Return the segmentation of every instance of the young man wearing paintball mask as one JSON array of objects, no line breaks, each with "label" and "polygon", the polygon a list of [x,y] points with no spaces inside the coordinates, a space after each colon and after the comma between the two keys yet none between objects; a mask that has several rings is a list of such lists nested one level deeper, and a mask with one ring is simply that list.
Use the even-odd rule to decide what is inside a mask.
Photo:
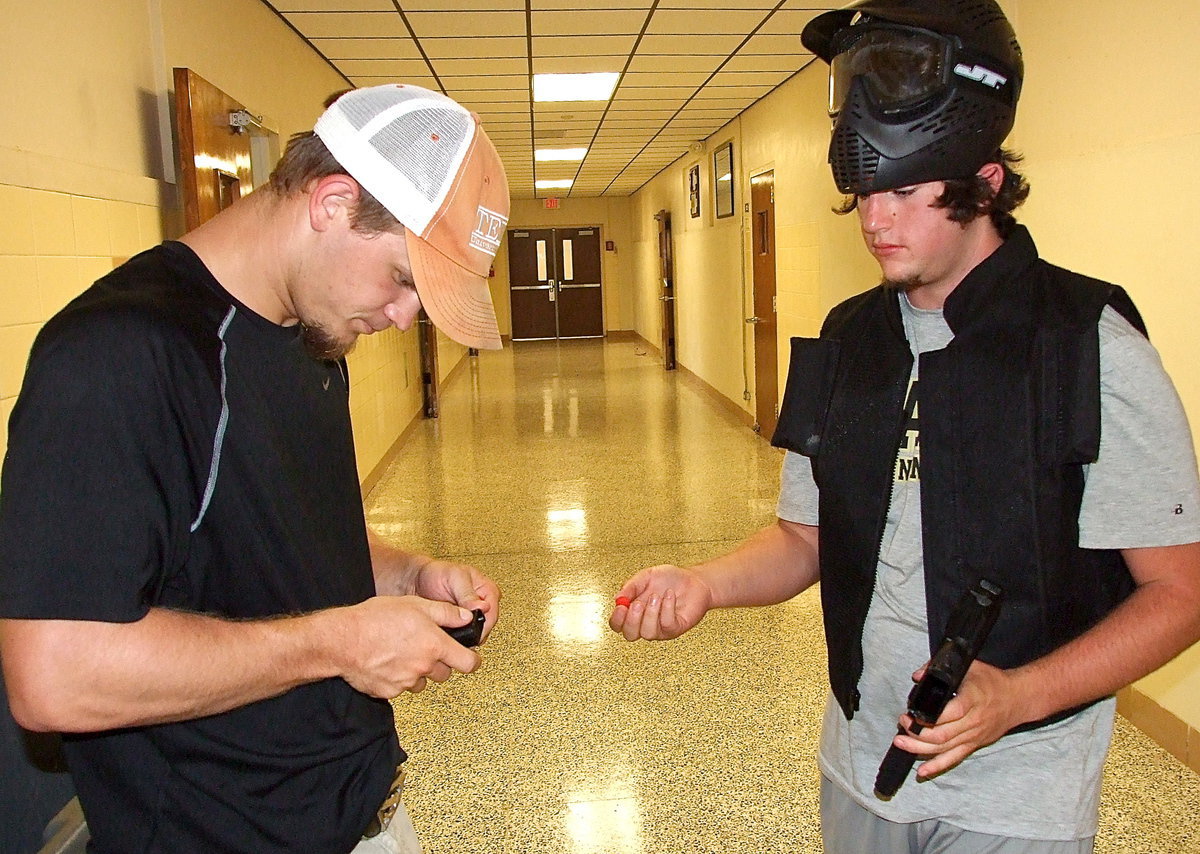
[{"label": "young man wearing paintball mask", "polygon": [[[776,444],[787,449],[777,521],[728,554],[692,567],[654,566],[628,580],[610,623],[629,640],[673,638],[696,625],[710,608],[778,603],[820,581],[832,687],[821,740],[822,827],[826,852],[974,852],[1074,854],[1093,850],[1102,770],[1112,731],[1115,691],[1155,669],[1200,638],[1200,488],[1187,418],[1126,292],[1041,261],[1029,232],[1011,216],[1029,190],[1002,144],[1013,125],[1023,74],[1022,55],[1011,26],[994,0],[866,0],[819,16],[805,28],[801,41],[830,65],[831,165],[884,282],[832,309],[818,339],[796,339]],[[983,580],[1002,592],[998,619],[953,698],[921,730],[906,713],[909,689],[939,645],[960,596]],[[916,775],[889,797],[876,793],[880,761],[892,745],[916,756]]]}]

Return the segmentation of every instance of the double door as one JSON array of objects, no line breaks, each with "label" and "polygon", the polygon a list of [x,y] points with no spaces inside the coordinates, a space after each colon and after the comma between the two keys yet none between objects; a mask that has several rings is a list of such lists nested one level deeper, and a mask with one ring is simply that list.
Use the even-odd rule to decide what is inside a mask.
[{"label": "double door", "polygon": [[576,228],[513,229],[508,232],[512,340],[603,337],[604,333],[599,226]]}]

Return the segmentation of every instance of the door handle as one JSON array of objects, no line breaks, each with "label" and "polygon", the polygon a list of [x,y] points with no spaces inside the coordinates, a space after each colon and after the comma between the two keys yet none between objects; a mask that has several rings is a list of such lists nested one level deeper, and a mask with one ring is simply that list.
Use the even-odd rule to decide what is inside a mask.
[{"label": "door handle", "polygon": [[661,301],[673,301],[674,297],[669,295],[664,295],[659,297],[660,302]]},{"label": "door handle", "polygon": [[745,322],[749,324],[754,324],[761,323],[762,319],[757,316],[753,316],[745,319]]}]

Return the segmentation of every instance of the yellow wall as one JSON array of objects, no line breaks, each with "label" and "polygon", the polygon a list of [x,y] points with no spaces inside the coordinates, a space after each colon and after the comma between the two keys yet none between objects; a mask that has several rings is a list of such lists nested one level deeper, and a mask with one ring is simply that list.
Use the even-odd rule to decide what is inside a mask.
[{"label": "yellow wall", "polygon": [[101,5],[78,0],[55,5],[6,3],[0,37],[0,73],[4,107],[0,115],[0,270],[0,450],[7,444],[7,423],[21,382],[29,347],[42,323],[94,279],[111,269],[115,261],[161,239],[160,198],[164,193],[154,100],[153,36],[144,0],[119,0]]},{"label": "yellow wall", "polygon": [[[823,67],[800,73],[705,141],[704,151],[683,157],[640,190],[631,200],[636,252],[634,267],[634,329],[656,346],[661,339],[657,230],[654,214],[663,209],[671,211],[674,245],[678,362],[746,411],[754,413],[754,340],[745,318],[753,314],[752,260],[749,251],[751,224],[746,208],[752,175],[774,172],[776,209],[776,265],[779,343],[778,384],[782,390],[788,362],[788,340],[794,335],[815,335],[827,309],[877,280],[877,269],[863,249],[855,219],[833,215],[831,208],[840,201],[825,162],[830,127],[823,108],[827,83]],[[733,143],[736,183],[734,217],[716,219],[713,206],[712,154],[730,139]],[[701,173],[701,216],[690,217],[686,172],[697,163]]]},{"label": "yellow wall", "polygon": [[242,103],[254,114],[263,116],[265,125],[279,133],[284,142],[293,133],[310,130],[322,111],[324,99],[333,92],[350,87],[349,83],[290,30],[265,4],[252,0],[160,0],[167,66],[190,67],[209,82]]},{"label": "yellow wall", "polygon": [[[727,141],[733,142],[735,175],[740,175],[743,158],[740,122],[735,120],[709,138],[704,152],[683,158],[661,173],[633,197],[632,209],[635,249],[635,283],[634,314],[636,331],[652,344],[661,345],[662,312],[656,214],[661,210],[670,210],[674,252],[674,281],[676,325],[676,356],[678,364],[690,370],[722,394],[745,408],[743,393],[747,386],[747,367],[741,354],[747,337],[746,289],[742,273],[743,241],[741,208],[747,197],[744,185],[735,189],[735,211],[734,216],[716,219],[712,202],[712,152]],[[687,169],[698,162],[701,167],[701,216],[695,220],[690,216],[687,183]]]},{"label": "yellow wall", "polygon": [[[1200,305],[1194,244],[1186,214],[1190,201],[1200,196],[1200,175],[1193,165],[1200,151],[1200,95],[1190,82],[1197,72],[1194,38],[1200,31],[1200,5],[1190,0],[1144,0],[1131,18],[1129,4],[1115,0],[1019,0],[1016,24],[1027,62],[1026,86],[1013,139],[1025,156],[1032,193],[1022,213],[1045,257],[1066,267],[1124,285],[1138,304],[1155,344],[1184,401],[1194,432],[1200,429],[1200,368],[1195,321]],[[1192,728],[1200,731],[1200,645],[1140,682],[1138,688]]]},{"label": "yellow wall", "polygon": [[[20,386],[28,350],[41,324],[80,291],[123,259],[183,231],[175,184],[171,67],[186,65],[256,113],[283,139],[311,127],[327,95],[349,85],[258,0],[106,0],[53,0],[41,3],[5,3],[0,39],[0,217],[6,226],[0,232],[0,450],[7,445],[7,422]],[[416,336],[390,331],[364,340],[351,358],[351,403],[360,475],[368,474],[422,407]],[[466,350],[443,337],[439,347],[442,374],[452,371]]]}]

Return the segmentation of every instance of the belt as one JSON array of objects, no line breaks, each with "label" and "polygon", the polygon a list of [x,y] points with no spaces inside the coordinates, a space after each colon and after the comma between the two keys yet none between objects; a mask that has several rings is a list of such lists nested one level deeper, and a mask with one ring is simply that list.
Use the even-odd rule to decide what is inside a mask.
[{"label": "belt", "polygon": [[396,774],[388,793],[377,812],[371,819],[363,833],[362,839],[367,839],[377,836],[386,829],[400,805],[405,773],[403,766],[397,766]]}]

